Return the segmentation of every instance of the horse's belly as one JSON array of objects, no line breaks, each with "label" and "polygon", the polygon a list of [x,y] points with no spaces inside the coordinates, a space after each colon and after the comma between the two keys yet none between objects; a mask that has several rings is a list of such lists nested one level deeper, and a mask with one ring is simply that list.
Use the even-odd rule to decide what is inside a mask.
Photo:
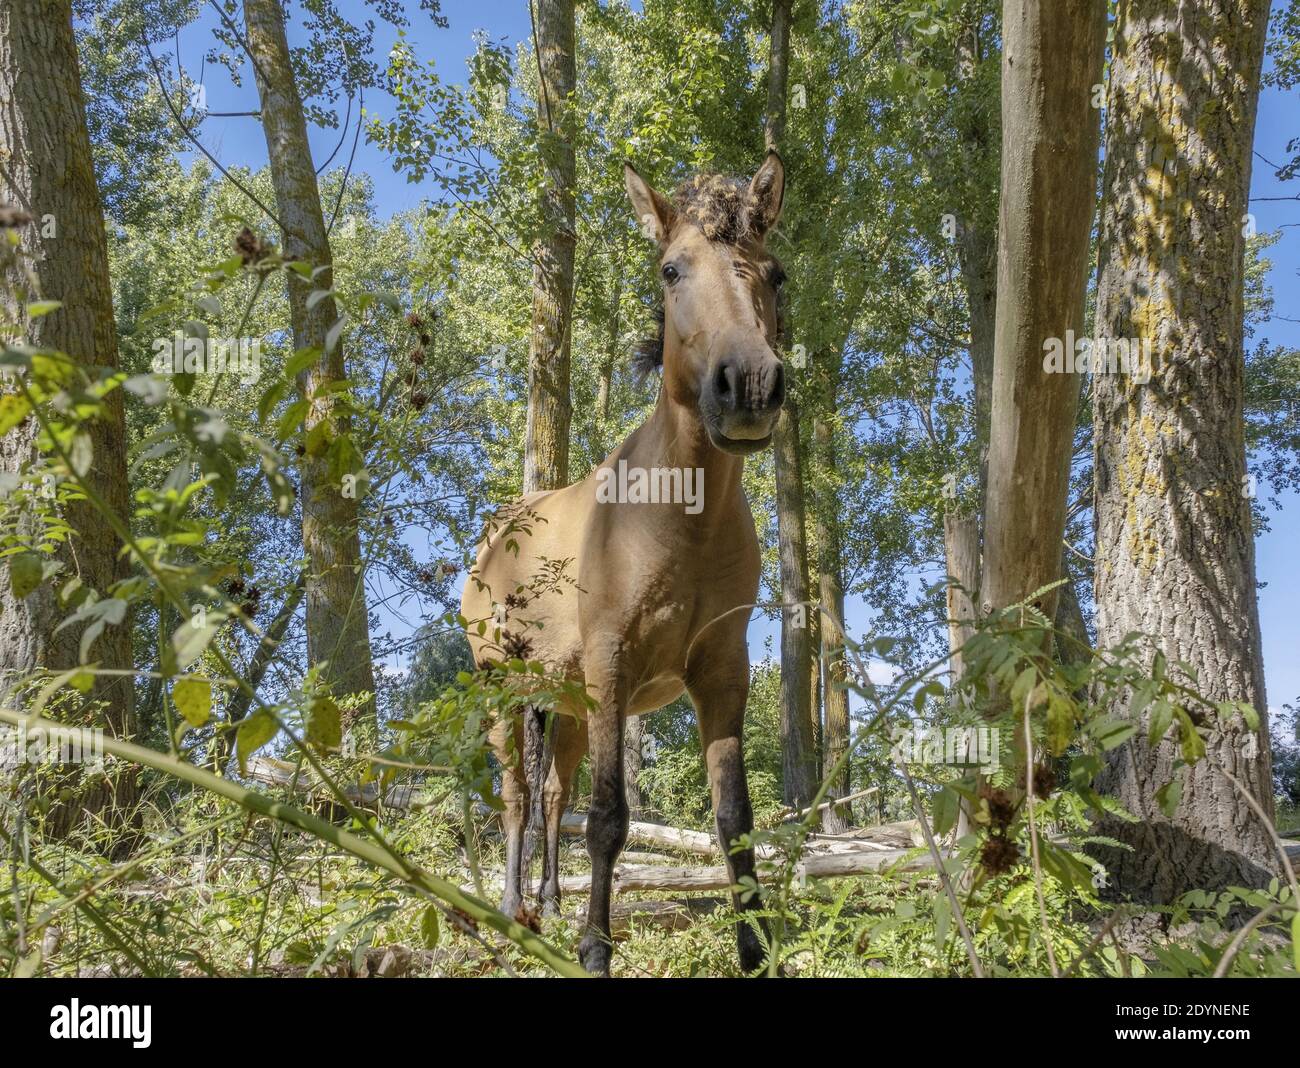
[{"label": "horse's belly", "polygon": [[684,692],[685,687],[680,677],[663,675],[652,679],[638,686],[631,696],[628,709],[628,715],[638,715],[656,710],[672,702]]}]

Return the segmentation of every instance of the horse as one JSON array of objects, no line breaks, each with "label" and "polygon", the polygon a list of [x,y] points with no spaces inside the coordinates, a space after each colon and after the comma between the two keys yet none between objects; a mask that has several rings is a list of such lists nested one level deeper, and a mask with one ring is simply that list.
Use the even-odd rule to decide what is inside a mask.
[{"label": "horse", "polygon": [[[501,766],[506,865],[502,912],[516,918],[522,905],[525,824],[539,783],[544,831],[542,905],[545,915],[559,911],[559,827],[577,765],[589,749],[592,789],[585,839],[591,865],[590,900],[578,957],[587,971],[608,977],[611,962],[610,897],[615,862],[626,841],[630,815],[624,792],[623,737],[625,718],[661,709],[687,691],[695,708],[710,785],[716,830],[733,886],[756,870],[753,848],[732,850],[732,843],[753,830],[741,739],[751,671],[745,632],[760,580],[760,553],[753,516],[742,487],[743,457],[768,447],[784,400],[784,366],[777,355],[781,266],[764,242],[779,219],[784,198],[785,170],[778,154],[770,151],[750,181],[709,174],[696,174],[666,199],[625,162],[624,185],[641,231],[656,244],[663,299],[662,328],[647,361],[662,368],[658,399],[652,414],[587,477],[564,488],[529,494],[508,508],[529,519],[485,535],[461,601],[463,619],[492,621],[492,628],[467,627],[472,651],[480,667],[500,658],[502,648],[542,661],[548,669],[576,682],[585,698],[552,710],[548,769],[528,775],[526,713],[498,719],[489,736]],[[739,913],[760,905],[733,892],[739,961],[746,973],[764,965],[763,938]],[[538,592],[534,577],[566,564],[577,568],[572,583],[551,582]]]}]

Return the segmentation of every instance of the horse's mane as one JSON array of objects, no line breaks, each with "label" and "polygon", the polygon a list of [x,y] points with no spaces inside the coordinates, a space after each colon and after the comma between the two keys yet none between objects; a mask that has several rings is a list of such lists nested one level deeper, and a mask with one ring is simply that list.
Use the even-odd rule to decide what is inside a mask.
[{"label": "horse's mane", "polygon": [[[739,245],[759,230],[753,223],[762,207],[747,181],[714,173],[699,173],[679,184],[672,197],[673,219],[683,219],[697,226],[708,240],[730,245]],[[632,368],[635,380],[639,383],[662,367],[664,354],[664,310],[661,300],[654,308],[655,334],[638,342],[633,351]]]}]

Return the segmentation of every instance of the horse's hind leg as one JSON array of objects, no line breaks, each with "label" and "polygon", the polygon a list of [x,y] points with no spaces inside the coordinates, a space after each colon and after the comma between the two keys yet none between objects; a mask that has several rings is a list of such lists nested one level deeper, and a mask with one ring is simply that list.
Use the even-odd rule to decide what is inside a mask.
[{"label": "horse's hind leg", "polygon": [[587,749],[587,731],[585,719],[558,712],[554,721],[553,760],[543,792],[545,831],[545,846],[543,880],[541,895],[542,913],[547,916],[558,914],[560,902],[559,869],[558,857],[561,834],[560,827],[562,817],[570,795],[574,773]]},{"label": "horse's hind leg", "polygon": [[523,766],[523,732],[520,717],[513,716],[495,723],[490,733],[490,739],[502,769],[501,795],[504,806],[502,821],[505,834],[505,885],[500,910],[511,919],[515,918],[522,904],[523,856],[524,836],[529,807],[529,792]]}]

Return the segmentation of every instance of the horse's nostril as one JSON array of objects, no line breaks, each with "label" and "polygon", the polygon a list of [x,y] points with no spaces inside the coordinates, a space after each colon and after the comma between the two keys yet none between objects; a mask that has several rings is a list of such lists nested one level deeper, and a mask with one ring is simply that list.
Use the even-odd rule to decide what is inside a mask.
[{"label": "horse's nostril", "polygon": [[779,408],[783,404],[785,392],[784,375],[784,365],[778,361],[775,368],[774,379],[771,391],[770,400],[770,406],[774,408]]},{"label": "horse's nostril", "polygon": [[719,398],[734,403],[734,382],[735,370],[730,362],[722,362],[718,367],[716,374],[715,388]]}]

